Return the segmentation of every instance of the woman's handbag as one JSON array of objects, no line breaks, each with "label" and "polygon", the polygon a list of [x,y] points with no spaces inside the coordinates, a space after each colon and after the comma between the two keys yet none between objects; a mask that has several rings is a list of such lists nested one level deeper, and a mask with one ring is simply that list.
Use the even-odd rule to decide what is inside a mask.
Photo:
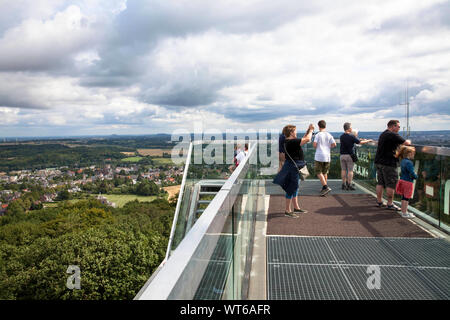
[{"label": "woman's handbag", "polygon": [[296,161],[292,159],[292,157],[287,153],[286,144],[285,142],[284,144],[284,148],[286,153],[295,165],[297,167],[300,177],[300,178],[303,182],[310,174],[307,168],[306,162],[304,160],[303,163],[304,163],[302,167],[301,168],[298,166]]},{"label": "woman's handbag", "polygon": [[310,174],[307,168],[306,163],[305,166],[300,169],[299,170],[300,178],[303,182]]}]

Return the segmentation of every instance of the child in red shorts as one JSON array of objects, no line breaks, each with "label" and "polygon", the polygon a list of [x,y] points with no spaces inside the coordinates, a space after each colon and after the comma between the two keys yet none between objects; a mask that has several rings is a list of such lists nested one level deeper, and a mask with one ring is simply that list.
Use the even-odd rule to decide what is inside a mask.
[{"label": "child in red shorts", "polygon": [[397,151],[395,156],[401,160],[400,164],[401,168],[401,173],[400,178],[396,186],[396,193],[402,196],[401,207],[402,217],[407,218],[413,218],[415,217],[413,213],[408,213],[407,211],[409,200],[413,194],[413,180],[418,178],[415,172],[412,160],[414,159],[415,151],[414,147],[407,146],[401,145]]}]

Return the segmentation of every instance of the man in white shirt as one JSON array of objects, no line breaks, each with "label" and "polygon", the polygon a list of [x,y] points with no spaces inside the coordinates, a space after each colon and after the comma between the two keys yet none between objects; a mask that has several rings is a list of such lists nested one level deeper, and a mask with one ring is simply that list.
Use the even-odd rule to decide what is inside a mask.
[{"label": "man in white shirt", "polygon": [[319,133],[316,134],[313,143],[314,148],[316,148],[314,162],[315,171],[322,185],[322,189],[319,195],[324,196],[330,192],[331,188],[327,184],[328,173],[329,171],[331,159],[331,148],[336,147],[336,143],[334,139],[330,133],[326,132],[326,122],[322,120],[318,122],[319,129]]},{"label": "man in white shirt", "polygon": [[244,150],[240,150],[240,151],[236,156],[236,164],[237,162],[236,166],[238,166],[244,159],[247,156],[248,152],[248,144],[245,144],[245,148]]}]

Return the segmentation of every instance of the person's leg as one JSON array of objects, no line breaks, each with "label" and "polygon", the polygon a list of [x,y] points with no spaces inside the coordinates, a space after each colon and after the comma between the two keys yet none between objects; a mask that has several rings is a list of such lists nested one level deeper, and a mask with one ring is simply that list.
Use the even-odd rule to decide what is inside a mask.
[{"label": "person's leg", "polygon": [[382,166],[377,164],[376,166],[377,180],[376,190],[377,200],[378,205],[381,206],[383,199],[383,195],[385,187],[385,185],[383,173]]},{"label": "person's leg", "polygon": [[348,180],[348,175],[353,168],[350,170],[350,164],[348,161],[348,155],[346,154],[342,154],[341,157],[341,164],[342,172],[341,170],[342,186],[342,190],[347,190]]},{"label": "person's leg", "polygon": [[291,206],[292,200],[292,198],[290,198],[286,197],[285,208],[285,212],[292,212]]},{"label": "person's leg", "polygon": [[[401,206],[402,217],[409,219],[414,218],[415,218],[415,216],[412,212],[408,212],[407,209],[408,209],[409,201],[410,198],[408,198],[403,195],[402,197]],[[408,197],[412,195],[411,194],[407,194]]]},{"label": "person's leg", "polygon": [[350,186],[352,186],[353,175],[354,175],[353,171],[349,171],[347,176],[348,178],[348,186],[352,187]]},{"label": "person's leg", "polygon": [[300,208],[298,202],[298,198],[296,197],[294,197],[292,201],[293,203],[294,209],[300,210]]},{"label": "person's leg", "polygon": [[377,201],[378,203],[382,203],[382,198],[384,190],[384,187],[381,185],[377,185],[376,187]]},{"label": "person's leg", "polygon": [[345,185],[346,185],[347,177],[347,171],[343,170],[341,170],[341,174],[342,184]]},{"label": "person's leg", "polygon": [[402,198],[401,205],[401,211],[403,215],[406,215],[407,213],[408,204],[408,200],[403,200]]},{"label": "person's leg", "polygon": [[298,201],[298,188],[293,198],[293,202],[292,200],[294,208],[294,209],[299,210],[300,210],[299,204]]},{"label": "person's leg", "polygon": [[342,170],[341,172],[342,184],[341,189],[343,190],[347,190],[347,171]]},{"label": "person's leg", "polygon": [[315,160],[314,165],[315,172],[323,187],[326,184],[325,179],[322,172],[322,162],[316,161]]},{"label": "person's leg", "polygon": [[326,185],[328,186],[328,175],[330,167],[330,162],[326,162],[322,164],[324,165],[323,166],[322,170],[323,169],[322,173],[323,173]]},{"label": "person's leg", "polygon": [[286,195],[286,201],[285,212],[285,216],[287,216],[293,218],[298,218],[299,216],[291,209],[292,207],[291,205],[296,197],[292,197],[290,194],[290,196]]},{"label": "person's leg", "polygon": [[[392,206],[394,206],[393,201],[396,187],[398,180],[398,175],[397,168],[393,167],[385,166],[383,170],[384,171],[385,183],[386,187],[387,203],[388,208]],[[395,209],[399,211],[400,210],[399,208],[395,206],[394,210]]]},{"label": "person's leg", "polygon": [[390,187],[386,187],[387,204],[387,206],[389,206],[393,205],[393,201],[394,197],[395,189],[394,189]]},{"label": "person's leg", "polygon": [[328,183],[326,183],[326,179],[324,175],[322,174],[324,173],[320,173],[318,174],[317,175],[317,176],[319,179],[323,187],[324,186]]}]

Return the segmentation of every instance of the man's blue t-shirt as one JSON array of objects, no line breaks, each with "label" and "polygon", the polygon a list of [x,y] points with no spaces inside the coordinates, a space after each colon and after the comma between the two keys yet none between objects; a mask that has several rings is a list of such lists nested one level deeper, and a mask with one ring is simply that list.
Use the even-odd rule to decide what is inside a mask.
[{"label": "man's blue t-shirt", "polygon": [[280,134],[279,139],[279,152],[281,153],[285,153],[284,145],[286,138],[284,135],[285,134]]},{"label": "man's blue t-shirt", "polygon": [[346,133],[345,133],[340,136],[340,154],[353,154],[354,143],[355,144],[359,144],[360,142],[360,140],[353,135]]}]

